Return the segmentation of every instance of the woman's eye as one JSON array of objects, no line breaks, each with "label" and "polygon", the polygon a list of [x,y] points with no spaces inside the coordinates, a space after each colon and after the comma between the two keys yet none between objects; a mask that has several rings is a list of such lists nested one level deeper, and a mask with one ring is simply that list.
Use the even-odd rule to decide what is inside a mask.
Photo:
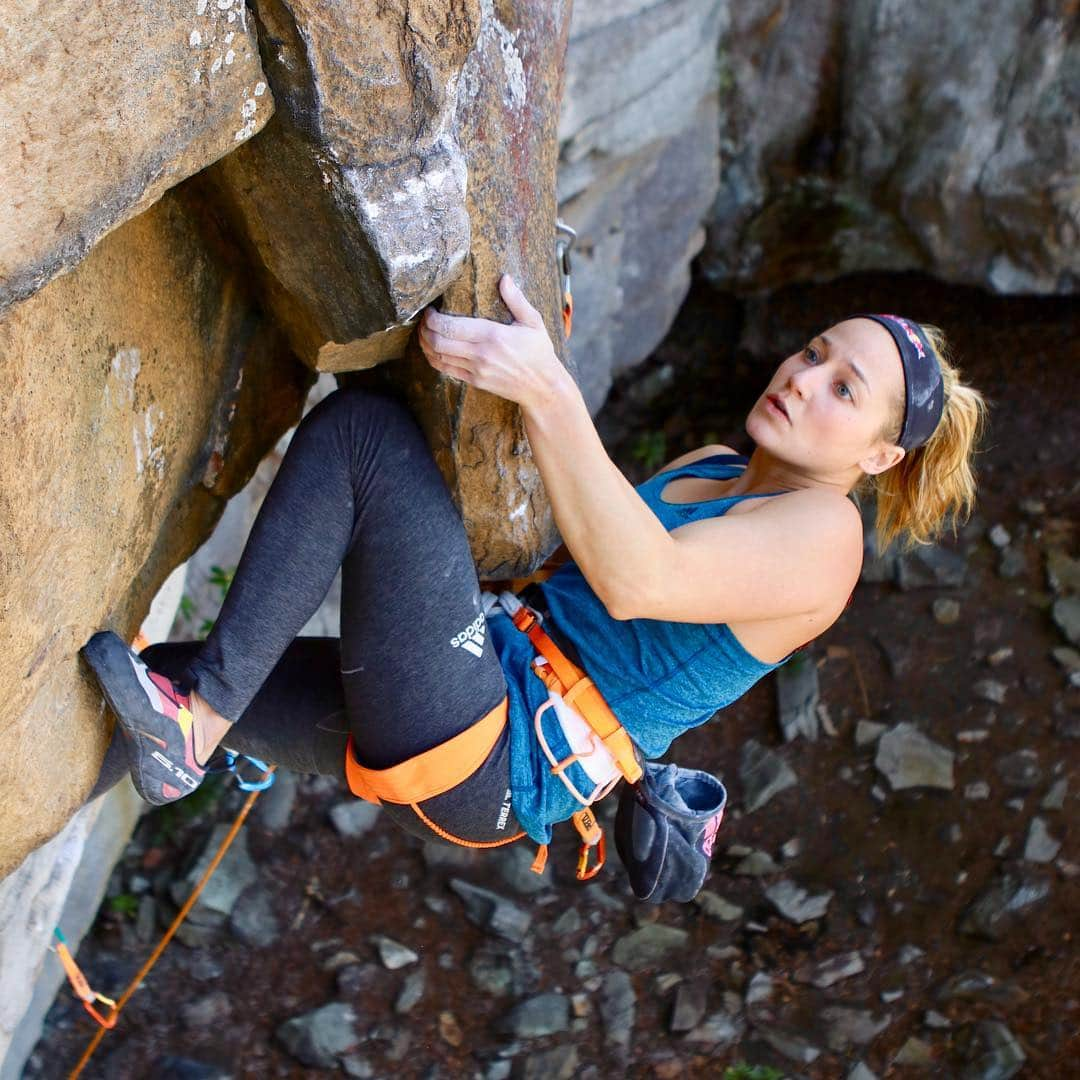
[{"label": "woman's eye", "polygon": [[837,390],[841,397],[851,398],[851,390],[847,383],[837,383]]},{"label": "woman's eye", "polygon": [[804,349],[804,355],[809,362],[816,362],[818,355],[816,350],[813,346],[809,346]]}]

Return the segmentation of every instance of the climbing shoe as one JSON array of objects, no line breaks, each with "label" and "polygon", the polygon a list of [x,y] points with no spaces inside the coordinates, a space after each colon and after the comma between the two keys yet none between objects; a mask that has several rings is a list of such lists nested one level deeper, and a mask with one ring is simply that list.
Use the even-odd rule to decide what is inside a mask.
[{"label": "climbing shoe", "polygon": [[102,631],[95,634],[80,651],[94,672],[126,739],[130,770],[136,790],[149,803],[163,805],[189,794],[200,785],[206,770],[196,762],[190,695],[182,693],[173,681],[153,671],[112,631]]}]

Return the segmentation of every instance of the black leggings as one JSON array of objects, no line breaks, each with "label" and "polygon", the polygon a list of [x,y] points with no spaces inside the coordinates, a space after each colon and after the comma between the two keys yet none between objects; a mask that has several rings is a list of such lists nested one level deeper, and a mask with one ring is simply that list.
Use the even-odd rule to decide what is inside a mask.
[{"label": "black leggings", "polygon": [[[229,747],[299,771],[344,776],[345,740],[352,733],[359,762],[383,770],[445,741],[495,708],[506,694],[505,678],[485,629],[479,584],[464,528],[422,434],[405,408],[392,400],[352,386],[332,392],[302,419],[257,517],[215,625],[205,641],[152,645],[142,655],[150,667],[196,689],[224,718],[237,721],[223,742]],[[470,842],[493,842],[513,836],[521,827],[503,808],[509,797],[509,732],[507,728],[482,766],[459,786],[422,804],[424,814],[444,829]],[[339,567],[342,571],[340,639],[296,637],[324,599]],[[95,794],[126,772],[120,746],[111,746]],[[409,807],[387,805],[388,814],[411,831],[433,836]]]}]

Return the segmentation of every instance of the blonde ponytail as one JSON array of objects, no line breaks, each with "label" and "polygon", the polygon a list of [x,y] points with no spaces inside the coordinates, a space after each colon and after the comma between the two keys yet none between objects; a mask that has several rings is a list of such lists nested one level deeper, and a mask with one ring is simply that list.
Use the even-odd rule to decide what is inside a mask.
[{"label": "blonde ponytail", "polygon": [[[927,443],[907,453],[898,464],[876,476],[868,476],[859,486],[864,491],[874,491],[877,502],[875,527],[879,552],[900,536],[903,548],[931,543],[949,523],[955,536],[957,525],[967,520],[975,503],[976,484],[972,460],[985,426],[988,406],[980,392],[961,382],[960,372],[951,362],[950,349],[942,331],[936,326],[921,323],[921,328],[933,347],[941,368],[945,398],[941,420]],[[885,437],[898,440],[902,417],[896,417]]]}]

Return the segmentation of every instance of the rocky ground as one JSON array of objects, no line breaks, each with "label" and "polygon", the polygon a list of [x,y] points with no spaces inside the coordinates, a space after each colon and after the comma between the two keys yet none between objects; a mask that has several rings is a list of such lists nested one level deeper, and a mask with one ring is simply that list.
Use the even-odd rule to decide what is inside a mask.
[{"label": "rocky ground", "polygon": [[[616,855],[592,884],[575,883],[573,828],[560,828],[545,877],[528,873],[531,845],[482,854],[420,844],[325,780],[284,774],[265,796],[188,923],[99,1049],[86,1077],[224,1078],[340,1074],[357,1077],[830,1077],[954,1076],[981,1080],[1075,1075],[1080,1054],[1080,969],[1075,940],[1080,892],[1080,688],[1080,565],[1077,561],[1076,431],[1080,430],[1080,333],[1066,301],[1005,300],[915,277],[857,277],[743,306],[696,285],[672,337],[614,396],[600,423],[609,447],[634,478],[689,446],[717,439],[745,447],[740,419],[773,361],[851,310],[899,310],[949,328],[966,373],[996,403],[981,465],[980,509],[955,540],[904,558],[869,559],[853,606],[802,658],[677,744],[673,758],[720,773],[733,796],[707,888],[692,905],[640,905],[625,887]],[[114,876],[110,897],[79,955],[96,988],[118,993],[144,958],[243,797],[217,781],[194,801],[146,816]],[[93,1032],[87,1017],[63,990],[25,1076],[64,1076]]]}]

